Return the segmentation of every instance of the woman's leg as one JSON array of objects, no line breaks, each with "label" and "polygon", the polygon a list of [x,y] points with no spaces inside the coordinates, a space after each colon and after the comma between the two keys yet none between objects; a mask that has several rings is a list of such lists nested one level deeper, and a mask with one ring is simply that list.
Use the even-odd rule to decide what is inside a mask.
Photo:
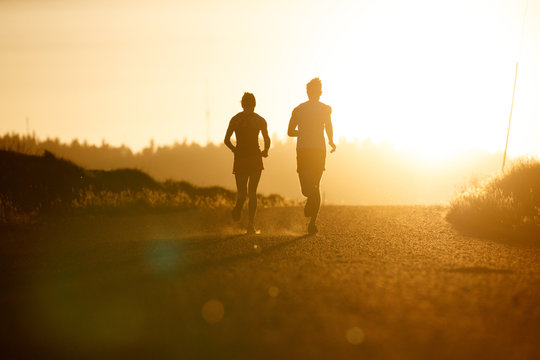
[{"label": "woman's leg", "polygon": [[235,174],[236,183],[237,189],[237,195],[236,204],[232,212],[233,219],[237,221],[240,220],[242,208],[247,196],[248,189],[247,188],[248,178],[248,174]]},{"label": "woman's leg", "polygon": [[261,175],[261,171],[258,171],[249,175],[248,191],[249,203],[249,223],[248,228],[253,228],[253,225],[257,207],[257,189]]}]

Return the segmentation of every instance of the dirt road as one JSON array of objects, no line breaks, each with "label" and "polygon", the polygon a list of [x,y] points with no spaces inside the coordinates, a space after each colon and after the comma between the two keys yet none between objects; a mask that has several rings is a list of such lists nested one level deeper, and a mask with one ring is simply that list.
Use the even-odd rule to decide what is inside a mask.
[{"label": "dirt road", "polygon": [[260,236],[241,236],[235,228],[224,226],[227,214],[195,212],[145,216],[120,216],[60,221],[28,229],[11,230],[2,233],[2,268],[3,350],[20,358],[115,358],[248,359],[540,359],[540,245],[473,238],[458,234],[444,219],[444,210],[436,207],[324,207],[321,213],[319,235],[305,236],[301,209],[266,209],[259,212]]}]

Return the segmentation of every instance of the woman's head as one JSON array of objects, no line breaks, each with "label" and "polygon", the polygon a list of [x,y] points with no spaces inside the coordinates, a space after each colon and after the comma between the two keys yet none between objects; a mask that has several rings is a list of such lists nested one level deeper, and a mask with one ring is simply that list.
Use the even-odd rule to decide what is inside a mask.
[{"label": "woman's head", "polygon": [[256,101],[255,97],[252,93],[246,92],[245,92],[241,100],[241,104],[243,109],[246,111],[253,111],[256,105]]}]

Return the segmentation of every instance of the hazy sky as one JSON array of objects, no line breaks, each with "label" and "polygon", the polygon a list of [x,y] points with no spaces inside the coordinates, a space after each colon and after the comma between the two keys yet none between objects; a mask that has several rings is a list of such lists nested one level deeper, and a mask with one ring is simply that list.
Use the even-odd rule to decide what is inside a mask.
[{"label": "hazy sky", "polygon": [[169,144],[177,140],[205,142],[207,137],[205,114],[208,102],[210,109],[210,140],[221,142],[230,117],[240,110],[239,101],[244,91],[252,91],[257,99],[257,112],[267,119],[270,132],[284,138],[291,110],[305,99],[305,83],[317,75],[323,80],[323,101],[331,105],[337,137],[386,140],[403,147],[413,148],[429,156],[471,148],[503,150],[508,120],[516,61],[519,55],[520,63],[510,145],[511,154],[540,154],[540,0],[529,0],[521,53],[519,47],[525,0],[482,0],[424,1],[296,0],[100,1],[3,1],[0,6],[0,132],[25,132],[27,116],[30,129],[40,137],[58,137],[63,140],[86,139],[91,143],[109,142],[139,149],[154,139],[157,144]]}]

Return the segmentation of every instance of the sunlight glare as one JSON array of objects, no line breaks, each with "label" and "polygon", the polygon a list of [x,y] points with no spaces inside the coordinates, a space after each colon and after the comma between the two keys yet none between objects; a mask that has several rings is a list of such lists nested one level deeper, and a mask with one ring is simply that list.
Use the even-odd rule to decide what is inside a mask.
[{"label": "sunlight glare", "polygon": [[201,313],[204,320],[211,324],[217,323],[223,319],[224,313],[224,306],[220,301],[215,299],[211,299],[203,305]]},{"label": "sunlight glare", "polygon": [[357,345],[361,344],[364,340],[364,332],[358,327],[352,327],[346,331],[346,338],[349,343],[353,345]]},{"label": "sunlight glare", "polygon": [[385,16],[372,16],[378,23],[369,18],[382,9],[349,4],[349,13],[361,17],[355,20],[353,15],[343,21],[344,8],[339,12],[343,25],[324,39],[332,50],[321,65],[324,88],[323,100],[332,105],[336,136],[354,140],[368,137],[376,141],[388,141],[396,146],[414,149],[429,158],[470,149],[499,150],[503,147],[511,96],[515,55],[513,44],[515,26],[500,27],[496,13],[491,14],[479,5],[458,4],[435,7],[425,0],[405,3],[396,3],[385,9]]}]

